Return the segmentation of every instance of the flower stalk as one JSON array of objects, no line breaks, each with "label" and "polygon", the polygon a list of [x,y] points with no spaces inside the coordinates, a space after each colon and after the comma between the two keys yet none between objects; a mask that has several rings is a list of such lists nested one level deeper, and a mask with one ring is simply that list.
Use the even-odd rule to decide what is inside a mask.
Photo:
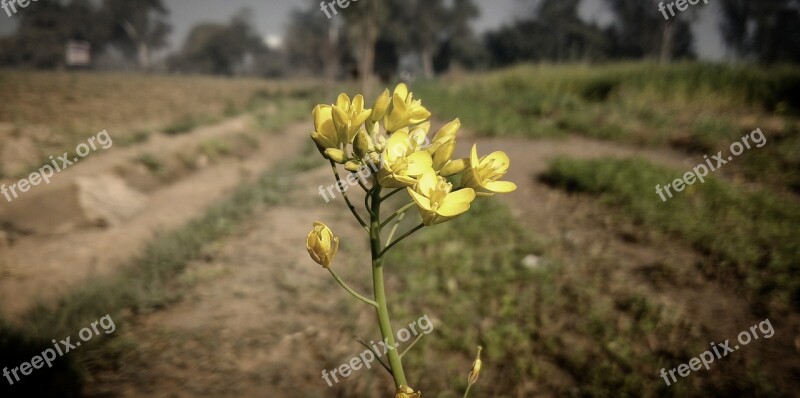
[{"label": "flower stalk", "polygon": [[[503,180],[510,163],[507,155],[499,151],[480,157],[474,145],[469,158],[453,159],[457,132],[461,125],[457,118],[437,131],[431,143],[427,138],[431,114],[404,84],[399,84],[391,95],[388,89],[384,91],[371,109],[365,109],[363,96],[357,95],[353,99],[342,93],[332,105],[319,104],[312,112],[315,130],[310,135],[321,155],[329,160],[334,176],[349,210],[369,236],[373,289],[373,300],[361,294],[346,284],[333,268],[333,262],[340,241],[324,223],[317,221],[307,238],[307,249],[312,259],[328,270],[339,285],[355,298],[375,308],[380,332],[388,348],[388,365],[380,359],[380,355],[362,342],[391,374],[396,388],[395,398],[419,398],[422,393],[408,386],[401,358],[419,341],[421,334],[399,354],[389,313],[384,276],[384,258],[388,251],[421,229],[446,222],[467,212],[476,197],[486,197],[515,190],[516,184]],[[359,178],[358,183],[365,192],[363,211],[370,217],[363,217],[348,196],[338,170],[339,164],[352,174],[367,169],[371,175],[371,187]],[[381,205],[390,198],[402,192],[407,193],[409,202],[381,221]],[[394,239],[402,221],[412,207],[417,209],[422,222]],[[479,351],[464,397],[477,379],[481,367]],[[385,244],[382,240],[382,229],[391,225]]]},{"label": "flower stalk", "polygon": [[[380,214],[381,200],[380,196],[381,192],[381,187],[377,185],[372,189],[371,196],[370,245],[371,249],[373,279],[374,297],[377,304],[376,310],[381,334],[384,339],[390,347],[396,347],[394,332],[391,325],[386,298],[384,283],[383,264],[383,256],[384,252],[381,248],[381,229]],[[400,356],[394,348],[388,351],[388,358],[396,388],[407,384]]]}]

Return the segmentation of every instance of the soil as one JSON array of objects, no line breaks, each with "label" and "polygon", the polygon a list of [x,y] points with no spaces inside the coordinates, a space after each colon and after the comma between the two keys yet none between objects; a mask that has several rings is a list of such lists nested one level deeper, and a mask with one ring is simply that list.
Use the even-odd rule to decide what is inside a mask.
[{"label": "soil", "polygon": [[[204,260],[192,262],[178,281],[183,292],[181,301],[156,313],[135,316],[120,337],[137,342],[136,348],[124,358],[122,368],[93,375],[86,392],[88,396],[161,397],[273,396],[278,397],[359,396],[389,396],[391,380],[381,367],[361,371],[330,388],[321,377],[322,368],[331,369],[364,350],[351,339],[356,334],[378,335],[371,309],[343,295],[326,271],[309,260],[304,240],[314,220],[325,220],[345,241],[338,256],[342,275],[356,290],[368,292],[370,284],[358,267],[366,262],[366,242],[339,198],[328,204],[318,194],[318,186],[331,184],[330,170],[324,167],[304,173],[295,179],[280,204],[262,207],[232,235],[208,247]],[[576,137],[559,140],[488,138],[460,137],[462,156],[476,141],[481,151],[505,150],[513,162],[507,179],[518,183],[519,190],[503,197],[521,223],[550,240],[550,254],[575,267],[583,267],[599,258],[618,264],[608,277],[610,290],[635,283],[645,294],[678,310],[708,333],[709,342],[729,338],[761,320],[732,288],[706,278],[701,271],[705,259],[689,246],[619,221],[594,200],[553,189],[537,180],[553,157],[563,155],[579,158],[640,156],[687,171],[696,161],[679,152],[643,149]],[[279,145],[267,145],[265,138],[257,152],[244,159],[227,159],[149,192],[148,208],[123,227],[83,230],[64,236],[19,236],[11,247],[0,248],[3,271],[0,275],[0,306],[7,316],[17,316],[38,300],[49,301],[91,277],[111,273],[133,255],[159,230],[182,226],[244,180],[299,152],[308,138],[308,126],[301,124],[287,128]],[[238,118],[179,137],[158,137],[137,147],[113,149],[57,175],[61,180],[111,170],[145,150],[168,151],[211,137],[224,137],[247,129],[246,119]],[[800,320],[794,315],[771,321],[777,332],[771,343],[747,352],[768,368],[781,385],[797,385]],[[666,261],[679,267],[679,287],[651,276],[653,268]],[[783,362],[770,364],[773,357]]]}]

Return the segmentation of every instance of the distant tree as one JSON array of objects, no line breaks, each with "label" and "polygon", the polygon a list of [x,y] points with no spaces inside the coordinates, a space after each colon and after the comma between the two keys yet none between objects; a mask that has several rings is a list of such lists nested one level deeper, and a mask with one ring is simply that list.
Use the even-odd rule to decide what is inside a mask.
[{"label": "distant tree", "polygon": [[694,41],[691,29],[691,21],[695,15],[693,10],[675,14],[666,21],[661,13],[657,12],[653,2],[638,0],[605,0],[614,13],[617,21],[613,28],[613,35],[616,39],[614,55],[622,57],[639,58],[643,57],[658,58],[664,61],[680,58],[695,58]]},{"label": "distant tree", "polygon": [[720,5],[722,12],[722,19],[720,22],[720,29],[724,40],[729,47],[740,58],[746,57],[752,50],[751,45],[752,33],[747,25],[753,20],[754,14],[754,8],[752,1],[744,0],[721,0]]},{"label": "distant tree", "polygon": [[372,85],[375,66],[376,47],[380,33],[380,29],[387,21],[388,13],[384,3],[376,1],[362,1],[358,2],[350,2],[349,7],[339,12],[344,19],[343,30],[346,35],[346,41],[354,46],[350,49],[356,56],[358,68],[358,75],[360,80],[361,92],[368,96],[372,94]]},{"label": "distant tree", "polygon": [[100,23],[108,25],[108,42],[119,50],[130,59],[135,59],[139,68],[146,69],[150,67],[151,51],[164,47],[167,43],[167,37],[171,31],[171,27],[165,18],[169,15],[169,11],[162,0],[103,0],[101,14]]},{"label": "distant tree", "polygon": [[424,76],[430,78],[437,70],[442,71],[446,70],[451,60],[456,60],[466,64],[474,64],[481,54],[475,49],[481,47],[473,33],[469,22],[479,16],[479,10],[472,0],[393,0],[387,2],[390,17],[382,26],[382,31],[395,42],[400,52],[408,54],[416,54],[420,60]]},{"label": "distant tree", "polygon": [[579,17],[578,8],[581,0],[542,0],[531,4],[531,10],[527,13],[527,17],[512,25],[487,34],[485,40],[495,65],[501,66],[520,61],[537,61],[546,60],[559,62],[586,59],[599,59],[605,57],[609,50],[610,32],[604,31],[594,24],[586,22]]},{"label": "distant tree", "polygon": [[726,43],[733,49],[737,56],[744,58],[751,56],[763,63],[769,64],[779,62],[800,62],[800,0],[761,0],[756,4],[751,1],[739,0],[722,0],[720,4],[722,9],[722,20],[720,25],[723,37]]},{"label": "distant tree", "polygon": [[265,53],[267,49],[248,18],[249,13],[243,10],[227,24],[203,23],[197,25],[192,28],[181,51],[170,60],[171,68],[187,72],[212,74],[233,75],[242,67],[245,60],[248,55],[253,59]]},{"label": "distant tree", "polygon": [[289,63],[294,66],[295,72],[299,71],[316,76],[322,76],[332,80],[339,74],[339,66],[341,62],[343,49],[340,43],[340,34],[334,19],[328,17],[320,10],[319,1],[315,0],[309,0],[309,7],[292,11],[286,31],[285,47]]},{"label": "distant tree", "polygon": [[93,48],[97,51],[101,50],[105,43],[105,34],[102,25],[94,22],[98,20],[98,13],[89,0],[76,0],[66,3],[54,0],[40,0],[35,7],[29,7],[15,17],[19,18],[19,27],[15,34],[0,41],[0,64],[20,67],[49,68],[63,67],[65,63],[65,48],[68,40],[81,40],[90,42]]}]

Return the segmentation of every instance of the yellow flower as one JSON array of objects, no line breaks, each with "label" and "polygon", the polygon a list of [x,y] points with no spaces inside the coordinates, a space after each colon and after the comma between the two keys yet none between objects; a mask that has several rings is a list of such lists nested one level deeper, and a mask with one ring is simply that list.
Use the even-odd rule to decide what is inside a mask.
[{"label": "yellow flower", "polygon": [[421,101],[413,99],[413,94],[408,92],[408,88],[405,84],[401,83],[396,86],[392,99],[392,110],[386,115],[384,123],[386,130],[391,133],[395,132],[405,127],[421,123],[429,119],[431,114],[426,108],[422,106]]},{"label": "yellow flower", "polygon": [[364,99],[362,95],[357,95],[351,102],[350,97],[343,93],[338,96],[336,104],[332,107],[333,119],[334,125],[338,133],[340,142],[352,143],[355,136],[363,124],[370,116],[372,110],[364,108]]},{"label": "yellow flower", "polygon": [[402,385],[396,390],[396,393],[395,398],[421,398],[422,394],[421,392],[414,392],[414,390],[408,386]]},{"label": "yellow flower", "polygon": [[501,151],[494,152],[479,159],[477,153],[477,147],[473,144],[469,164],[469,169],[465,173],[462,180],[462,185],[468,187],[474,188],[480,196],[490,196],[496,193],[506,193],[513,192],[517,187],[513,182],[503,181],[497,181],[505,175],[509,167],[510,161],[506,153]]},{"label": "yellow flower", "polygon": [[387,112],[392,99],[388,89],[385,89],[384,91],[376,100],[371,114],[369,120],[374,123],[379,121],[383,119]]},{"label": "yellow flower", "polygon": [[384,149],[382,158],[383,162],[383,166],[379,171],[378,175],[380,184],[384,187],[389,188],[398,188],[406,186],[413,186],[416,182],[416,178],[428,170],[432,170],[432,159],[430,154],[425,151],[417,151],[418,145],[417,138],[412,138],[404,131],[398,131],[391,135]]},{"label": "yellow flower", "polygon": [[326,149],[332,148],[336,149],[340,149],[343,144],[340,140],[333,122],[332,111],[332,107],[329,105],[318,105],[313,109],[313,114],[315,129],[311,136],[322,152]]},{"label": "yellow flower", "polygon": [[452,121],[444,126],[438,131],[434,137],[432,147],[438,144],[440,145],[454,140],[461,126],[460,119],[457,118]]},{"label": "yellow flower", "polygon": [[407,188],[409,193],[417,205],[423,220],[424,225],[428,226],[441,223],[449,220],[467,211],[470,207],[471,202],[475,199],[476,195],[475,191],[471,188],[465,188],[451,193],[452,184],[448,182],[442,177],[436,175],[434,169],[428,169],[419,179],[414,189]]},{"label": "yellow flower", "polygon": [[307,237],[307,248],[308,252],[314,261],[326,268],[330,267],[333,259],[338,250],[339,240],[325,224],[317,221],[313,223],[314,227]]},{"label": "yellow flower", "polygon": [[433,160],[433,168],[441,175],[445,177],[461,173],[467,168],[467,159],[450,160],[455,150],[455,138],[461,126],[460,120],[458,118],[444,126],[437,132],[431,144],[427,149],[432,156]]}]

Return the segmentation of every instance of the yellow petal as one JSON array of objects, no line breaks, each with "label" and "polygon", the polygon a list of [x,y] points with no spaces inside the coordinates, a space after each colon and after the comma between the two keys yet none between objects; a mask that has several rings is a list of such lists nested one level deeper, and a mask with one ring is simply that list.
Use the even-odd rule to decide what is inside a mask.
[{"label": "yellow petal", "polygon": [[485,157],[482,161],[485,162],[494,160],[495,165],[501,165],[501,167],[494,169],[499,172],[506,172],[510,164],[510,160],[508,156],[505,152],[501,151],[496,151]]},{"label": "yellow petal", "polygon": [[411,176],[417,176],[421,175],[428,170],[432,168],[432,159],[429,153],[423,151],[419,151],[421,152],[416,152],[407,157],[409,164],[406,173]]},{"label": "yellow petal", "polygon": [[338,96],[336,106],[344,110],[349,108],[351,103],[350,99],[348,95],[344,93],[342,93]]},{"label": "yellow petal", "polygon": [[435,190],[438,180],[435,171],[432,169],[428,169],[420,177],[417,182],[417,191],[430,198],[431,191]]},{"label": "yellow petal", "polygon": [[361,94],[357,94],[354,98],[352,102],[352,110],[358,113],[362,112],[364,109],[364,98]]},{"label": "yellow petal", "polygon": [[426,211],[431,211],[432,207],[431,208],[430,200],[422,195],[416,192],[409,187],[408,192],[414,201],[417,205],[417,206]]},{"label": "yellow petal", "polygon": [[470,188],[466,188],[450,193],[445,197],[443,205],[448,205],[448,204],[461,202],[462,203],[471,203],[476,198],[476,194],[474,190]]},{"label": "yellow petal", "polygon": [[485,188],[490,191],[498,193],[509,193],[514,191],[518,188],[513,182],[505,181],[492,181],[485,183]]},{"label": "yellow petal", "polygon": [[410,123],[414,124],[423,122],[427,120],[431,117],[431,113],[425,108],[421,106],[412,108],[408,115]]},{"label": "yellow petal", "polygon": [[394,91],[394,95],[397,96],[399,95],[402,100],[405,101],[408,96],[408,89],[405,83],[400,83],[395,87]]},{"label": "yellow petal", "polygon": [[448,203],[440,206],[436,211],[439,215],[452,218],[465,212],[471,207],[469,203],[462,202],[454,203]]},{"label": "yellow petal", "polygon": [[388,89],[385,89],[383,93],[376,99],[372,112],[370,116],[370,120],[374,122],[378,121],[384,117],[387,111],[392,98],[390,94]]},{"label": "yellow petal", "polygon": [[474,144],[471,150],[470,160],[470,164],[472,168],[476,168],[479,166],[480,162],[477,153],[477,144]]}]

